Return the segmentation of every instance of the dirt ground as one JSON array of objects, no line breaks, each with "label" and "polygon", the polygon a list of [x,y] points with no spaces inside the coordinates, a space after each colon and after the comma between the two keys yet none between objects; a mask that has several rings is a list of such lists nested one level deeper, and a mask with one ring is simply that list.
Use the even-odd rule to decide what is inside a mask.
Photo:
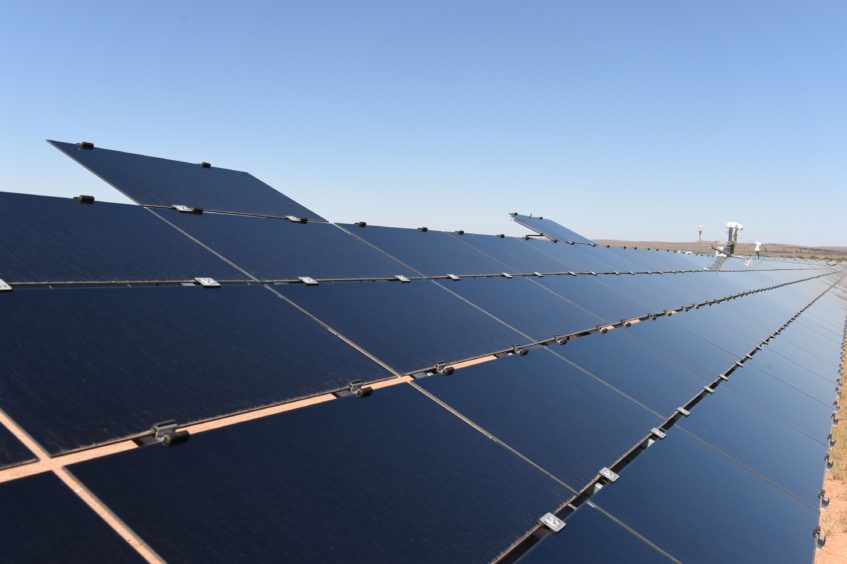
[{"label": "dirt ground", "polygon": [[[833,435],[836,440],[836,444],[831,451],[831,455],[834,461],[833,469],[826,473],[824,488],[830,500],[829,506],[821,511],[821,527],[827,538],[824,548],[817,551],[815,564],[842,564],[847,562],[847,411],[844,400],[840,400],[839,404],[840,408],[838,422],[833,431]],[[847,372],[847,363],[845,363],[845,372]]]}]

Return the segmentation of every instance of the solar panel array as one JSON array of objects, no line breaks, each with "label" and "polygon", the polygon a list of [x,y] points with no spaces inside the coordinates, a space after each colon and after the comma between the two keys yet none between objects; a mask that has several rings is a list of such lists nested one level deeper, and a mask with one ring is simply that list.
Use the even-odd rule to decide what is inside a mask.
[{"label": "solar panel array", "polygon": [[491,561],[812,561],[840,374],[847,298],[842,270],[815,261],[729,258],[716,269],[714,257],[643,249],[602,247],[550,220],[513,214],[513,219],[533,231],[522,237],[331,223],[246,173],[54,141],[55,146],[135,201],[138,206],[0,193],[0,307],[4,330],[0,353],[0,541],[9,560],[478,562]]}]

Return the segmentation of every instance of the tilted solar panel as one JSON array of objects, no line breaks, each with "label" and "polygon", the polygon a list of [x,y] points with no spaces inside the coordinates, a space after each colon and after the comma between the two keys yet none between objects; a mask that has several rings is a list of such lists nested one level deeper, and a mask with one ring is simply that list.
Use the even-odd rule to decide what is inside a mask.
[{"label": "tilted solar panel", "polygon": [[585,244],[593,244],[592,241],[566,228],[551,220],[540,217],[534,217],[513,213],[512,217],[514,221],[550,238],[565,242],[573,242]]},{"label": "tilted solar panel", "polygon": [[290,215],[315,219],[323,219],[315,213],[247,173],[213,166],[206,167],[201,163],[190,163],[94,147],[84,148],[79,144],[55,141],[49,141],[52,145],[136,202],[143,205],[183,205],[193,208],[212,210],[282,216]]}]

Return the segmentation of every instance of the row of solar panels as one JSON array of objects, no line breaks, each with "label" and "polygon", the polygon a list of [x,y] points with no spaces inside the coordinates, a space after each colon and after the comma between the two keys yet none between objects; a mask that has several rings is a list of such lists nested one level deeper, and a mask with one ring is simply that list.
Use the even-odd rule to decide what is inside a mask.
[{"label": "row of solar panels", "polygon": [[[542,560],[600,556],[695,560],[809,559],[836,384],[845,302],[839,273],[810,263],[728,261],[743,272],[705,272],[711,257],[593,247],[572,232],[556,231],[552,238],[576,243],[331,224],[244,173],[123,153],[58,144],[93,171],[150,209],[9,195],[0,196],[1,276],[15,287],[0,302],[10,332],[3,344],[0,407],[53,455],[140,435],[155,421],[174,418],[183,424],[340,389],[353,379],[373,381],[416,372],[414,384],[393,385],[362,399],[341,399],[199,434],[178,448],[145,447],[68,467],[84,484],[161,556],[170,560],[211,561],[259,559],[381,561],[477,561],[495,558],[517,542],[516,556],[538,539],[535,523],[547,511],[566,517],[565,503],[596,484],[602,466],[621,471],[621,476],[567,518],[566,529],[535,544],[525,557]],[[12,559],[130,559],[136,555],[50,473],[0,484],[0,505],[22,509],[1,524],[0,542]],[[418,371],[566,335],[587,333],[584,337],[460,369],[448,377]],[[190,280],[207,275],[225,282],[221,288],[127,287],[107,283]],[[33,457],[5,431],[0,431],[0,464],[19,464]],[[691,406],[691,415],[622,470],[624,460],[679,415],[678,406]],[[813,306],[759,351],[757,346],[820,294]],[[684,271],[675,274],[576,276],[552,273]],[[258,285],[257,280],[296,280],[304,275],[321,283]],[[646,320],[602,334],[596,329],[636,318]],[[395,275],[445,277],[461,278],[399,282]],[[393,282],[326,282],[338,278],[384,278]],[[682,307],[688,311],[650,321],[648,315]],[[203,214],[177,212],[171,204],[207,208]],[[768,531],[757,527],[772,512],[778,515]],[[709,534],[724,541],[700,546]],[[736,531],[754,520],[746,538]],[[73,288],[71,283],[89,282],[98,287]],[[214,209],[257,216],[207,213]]]},{"label": "row of solar panels", "polygon": [[[163,557],[170,560],[213,561],[260,559],[272,554],[291,560],[404,561],[478,561],[495,557],[521,537],[539,516],[560,507],[595,476],[599,467],[610,466],[718,374],[743,359],[743,365],[666,434],[623,469],[617,482],[606,486],[566,519],[566,529],[546,537],[524,556],[529,560],[659,561],[670,557],[685,561],[802,561],[810,558],[841,346],[837,328],[845,312],[844,297],[829,292],[751,359],[717,345],[732,343],[741,352],[754,350],[759,338],[730,322],[708,330],[698,322],[704,314],[730,311],[750,298],[573,340],[565,347],[538,350],[460,369],[450,377],[434,376],[380,390],[366,399],[342,399],[201,434],[178,448],[147,447],[72,466],[71,472]],[[132,556],[55,477],[44,474],[0,485],[4,507],[33,507],[0,532],[12,559],[62,549],[64,557]],[[492,442],[426,395],[481,427],[497,440]],[[55,542],[21,546],[48,533]],[[762,339],[772,326],[770,316],[758,326]]]},{"label": "row of solar panels", "polygon": [[[732,323],[747,328],[755,316],[771,321],[799,308],[810,290],[825,287],[825,270],[778,270],[735,273],[696,272],[662,275],[501,277],[403,283],[349,282],[274,285],[228,284],[210,291],[196,286],[82,287],[22,286],[3,298],[4,317],[14,328],[0,353],[5,375],[0,379],[0,407],[27,428],[50,453],[59,454],[144,433],[158,420],[196,421],[343,388],[352,379],[372,381],[428,369],[439,363],[454,363],[551,338],[589,331],[605,325],[788,283],[778,290],[746,297],[732,313],[721,308],[687,317],[701,331]],[[158,241],[142,228],[126,231],[126,222],[115,218],[112,231],[99,224],[87,231],[114,242],[122,231],[147,244],[147,269],[156,271],[177,248],[198,249],[199,255],[172,262],[184,269],[181,276],[216,274],[228,265],[141,209],[130,206],[83,206],[70,201],[46,199],[66,209],[45,225],[86,225],[84,220],[69,221],[79,208],[92,217],[111,217],[112,210],[133,210],[175,238]],[[43,263],[56,272],[92,272],[91,264],[102,265],[102,279],[113,279],[119,261],[76,256],[56,250],[42,228]],[[23,231],[10,231],[0,254],[4,277],[16,281],[22,278],[14,267],[15,256],[31,269],[41,268],[19,251],[36,240]],[[335,242],[321,241],[309,264],[324,265],[327,249],[338,248]],[[5,195],[0,198],[0,208],[23,225],[29,214],[6,204]],[[332,334],[338,332],[372,355],[370,359]],[[333,230],[332,225],[276,223],[299,229],[312,226]],[[77,238],[69,233],[58,240],[72,249]],[[221,236],[221,240],[238,241],[237,229]],[[274,219],[236,218],[240,221],[274,223]],[[44,198],[13,196],[12,203]],[[44,271],[30,270],[36,280],[45,280]],[[280,260],[272,248],[266,249],[268,260]],[[278,246],[283,249],[300,246],[297,240]],[[230,259],[230,249],[214,248]],[[786,306],[775,310],[774,299]],[[391,260],[374,250],[380,260]]]},{"label": "row of solar panels", "polygon": [[[361,279],[427,276],[573,272],[639,272],[700,271],[711,259],[707,257],[663,252],[562,244],[517,238],[369,226],[340,225],[205,213],[201,215],[181,213],[175,210],[147,210],[134,206],[100,203],[85,206],[72,200],[6,193],[0,194],[0,240],[5,241],[0,275],[8,284],[73,281],[184,280],[203,275],[220,280],[274,279],[295,280],[304,275],[316,279]],[[779,268],[821,268],[813,265],[762,261],[747,269],[742,261],[731,261],[741,270],[760,270]],[[238,267],[219,259],[210,249],[236,263]]]}]

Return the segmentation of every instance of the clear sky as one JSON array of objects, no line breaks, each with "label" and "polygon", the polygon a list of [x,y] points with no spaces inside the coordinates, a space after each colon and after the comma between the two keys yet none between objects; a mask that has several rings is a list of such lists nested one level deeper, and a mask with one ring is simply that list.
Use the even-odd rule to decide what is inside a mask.
[{"label": "clear sky", "polygon": [[514,210],[549,217],[592,238],[695,240],[697,224],[705,224],[704,239],[723,238],[723,224],[730,219],[745,224],[745,240],[847,246],[847,2],[840,0],[487,1],[129,2],[79,2],[4,2],[0,21],[0,190],[67,196],[88,192],[103,200],[128,201],[43,141],[48,137],[68,141],[89,140],[100,146],[248,171],[331,220],[496,233],[524,233],[505,214]]}]

